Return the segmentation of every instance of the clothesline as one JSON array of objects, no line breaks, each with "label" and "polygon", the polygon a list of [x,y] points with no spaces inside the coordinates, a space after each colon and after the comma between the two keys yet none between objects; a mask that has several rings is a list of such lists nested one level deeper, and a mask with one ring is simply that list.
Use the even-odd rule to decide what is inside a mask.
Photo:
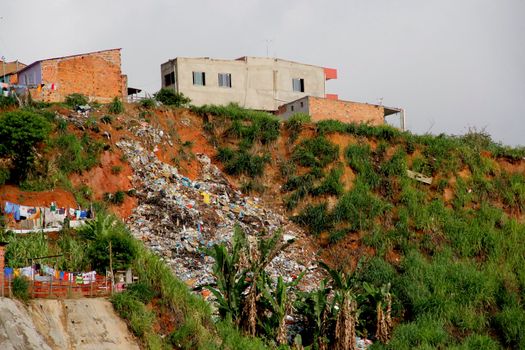
[{"label": "clothesline", "polygon": [[55,228],[62,229],[67,218],[71,222],[82,220],[89,219],[93,216],[91,210],[86,210],[62,207],[57,207],[56,203],[52,202],[50,207],[26,206],[11,202],[6,201],[4,207],[4,213],[11,217],[18,225],[7,228],[13,230],[30,232],[36,230],[43,230],[51,228]]}]

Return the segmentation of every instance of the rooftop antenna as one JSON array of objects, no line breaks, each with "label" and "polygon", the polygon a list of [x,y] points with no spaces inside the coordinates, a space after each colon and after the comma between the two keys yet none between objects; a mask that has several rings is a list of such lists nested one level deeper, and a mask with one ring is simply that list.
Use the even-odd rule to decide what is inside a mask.
[{"label": "rooftop antenna", "polygon": [[270,45],[273,41],[273,39],[267,39],[265,40],[266,44],[266,57],[269,57],[269,47]]}]

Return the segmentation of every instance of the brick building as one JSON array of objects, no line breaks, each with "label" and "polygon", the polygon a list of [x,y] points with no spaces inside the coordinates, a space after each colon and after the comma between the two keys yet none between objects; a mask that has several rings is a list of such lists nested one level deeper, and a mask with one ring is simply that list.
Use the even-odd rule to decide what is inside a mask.
[{"label": "brick building", "polygon": [[115,96],[124,100],[127,96],[127,77],[121,73],[121,49],[111,49],[82,54],[39,60],[22,69],[18,73],[18,84],[23,86],[30,92],[33,99],[48,102],[62,102],[68,94],[80,93],[94,100],[102,103],[111,101]]},{"label": "brick building", "polygon": [[395,108],[372,104],[349,101],[338,100],[337,97],[325,98],[307,96],[297,100],[281,105],[277,114],[285,120],[297,113],[304,113],[309,114],[313,122],[330,119],[338,120],[347,123],[368,123],[372,125],[380,125],[385,123],[385,117],[398,114],[400,128],[404,130],[404,110],[399,108]]},{"label": "brick building", "polygon": [[27,66],[19,61],[6,62],[0,60],[0,82],[8,84],[17,84],[17,72]]}]

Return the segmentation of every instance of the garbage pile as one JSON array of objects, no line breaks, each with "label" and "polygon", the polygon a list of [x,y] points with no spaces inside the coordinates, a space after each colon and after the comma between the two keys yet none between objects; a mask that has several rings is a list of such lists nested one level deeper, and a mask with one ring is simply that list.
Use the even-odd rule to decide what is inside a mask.
[{"label": "garbage pile", "polygon": [[[134,170],[133,180],[139,204],[127,221],[133,235],[141,240],[167,262],[177,276],[195,289],[214,281],[210,271],[214,260],[205,254],[204,250],[222,242],[230,244],[235,225],[239,225],[247,234],[251,241],[255,241],[262,232],[269,234],[279,229],[283,230],[285,240],[295,240],[285,251],[281,252],[267,268],[267,272],[273,277],[283,276],[285,280],[290,281],[306,269],[310,270],[305,276],[301,285],[308,289],[314,288],[322,278],[322,273],[315,263],[316,259],[314,252],[306,247],[304,233],[283,216],[265,207],[258,198],[246,197],[232,187],[219,169],[211,163],[209,157],[203,154],[196,155],[202,166],[201,176],[195,182],[177,172],[177,168],[160,161],[154,151],[160,142],[167,142],[167,137],[160,131],[151,129],[150,125],[132,128],[141,141],[124,139],[117,142],[117,146],[123,151]],[[154,135],[147,140],[143,138],[145,134]],[[147,146],[142,145],[142,141],[148,142]]]}]

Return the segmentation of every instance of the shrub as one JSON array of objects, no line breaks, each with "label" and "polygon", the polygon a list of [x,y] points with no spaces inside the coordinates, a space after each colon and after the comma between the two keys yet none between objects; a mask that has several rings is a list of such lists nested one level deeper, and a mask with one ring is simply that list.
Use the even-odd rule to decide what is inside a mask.
[{"label": "shrub", "polygon": [[522,307],[516,306],[514,307],[505,307],[495,318],[495,323],[502,336],[504,343],[512,348],[521,349],[525,348],[525,312]]},{"label": "shrub", "polygon": [[333,227],[333,221],[331,216],[328,210],[326,203],[322,203],[318,205],[309,205],[298,215],[292,218],[293,221],[301,225],[305,226],[309,228],[310,232],[316,235]]},{"label": "shrub", "polygon": [[163,88],[154,94],[154,98],[158,101],[167,106],[182,107],[187,105],[192,101],[187,97],[182,94],[183,93],[176,92],[172,89],[167,88]]},{"label": "shrub", "polygon": [[156,296],[156,292],[155,291],[152,287],[147,284],[143,282],[136,282],[138,283],[133,283],[127,287],[127,292],[143,303],[146,304],[150,303],[152,299]]},{"label": "shrub", "polygon": [[214,122],[224,122],[224,118],[232,121],[230,127],[225,131],[225,135],[243,139],[245,146],[251,146],[254,141],[259,141],[263,144],[268,144],[274,141],[279,137],[280,123],[276,117],[266,112],[257,111],[243,108],[233,102],[226,106],[206,105],[199,107],[191,106],[191,111],[203,117],[210,115],[217,116],[219,120]]},{"label": "shrub", "polygon": [[302,166],[315,167],[323,168],[337,159],[339,155],[339,147],[332,143],[322,136],[321,136],[304,140],[294,148],[292,155],[292,159]]},{"label": "shrub", "polygon": [[28,280],[24,277],[15,277],[12,282],[12,289],[13,295],[14,297],[23,301],[26,302],[29,300],[29,284]]},{"label": "shrub", "polygon": [[343,167],[336,167],[330,171],[330,172],[322,182],[316,187],[312,191],[312,195],[333,195],[338,196],[342,194],[344,190],[343,185],[340,180],[343,173]]},{"label": "shrub", "polygon": [[51,124],[44,118],[35,112],[21,111],[8,112],[0,115],[0,156],[6,156],[13,160],[14,167],[12,174],[19,180],[25,179],[33,166],[35,158],[35,147],[41,142],[47,139],[48,135],[51,130]]},{"label": "shrub", "polygon": [[125,197],[126,193],[120,190],[113,193],[106,192],[103,197],[105,201],[111,203],[115,205],[119,205],[123,204]]},{"label": "shrub", "polygon": [[141,107],[145,109],[150,109],[154,107],[155,107],[156,104],[154,99],[152,98],[145,98],[139,101],[140,108]]},{"label": "shrub", "polygon": [[71,107],[74,108],[81,105],[85,105],[89,102],[88,98],[84,95],[79,93],[74,93],[66,96],[65,101],[66,104]]},{"label": "shrub", "polygon": [[114,114],[119,114],[124,112],[124,107],[123,103],[118,97],[114,97],[114,98],[110,104],[108,106],[108,112]]},{"label": "shrub", "polygon": [[132,331],[137,337],[143,337],[152,331],[153,323],[155,315],[151,311],[147,310],[146,306],[138,299],[134,293],[126,292],[114,294],[110,299],[116,312],[123,318],[127,320]]},{"label": "shrub", "polygon": [[311,117],[307,114],[303,113],[297,113],[293,115],[284,123],[284,124],[287,130],[289,131],[290,135],[290,143],[294,143],[299,135],[302,129],[302,125],[311,121]]},{"label": "shrub", "polygon": [[10,170],[2,165],[0,165],[0,186],[3,185],[9,180],[10,176]]},{"label": "shrub", "polygon": [[0,109],[4,109],[8,107],[17,106],[18,104],[18,102],[14,96],[7,96],[0,95]]},{"label": "shrub", "polygon": [[115,175],[116,175],[120,174],[122,170],[122,166],[118,165],[116,165],[111,167],[111,173]]},{"label": "shrub", "polygon": [[74,172],[81,172],[90,168],[98,164],[99,160],[99,155],[103,149],[103,145],[101,142],[93,140],[85,133],[79,140],[75,134],[65,133],[57,137],[53,142],[54,147],[59,153],[57,160],[59,168],[67,174]]},{"label": "shrub", "polygon": [[260,156],[251,154],[246,151],[242,150],[235,152],[229,148],[219,148],[217,159],[224,163],[225,172],[231,175],[238,175],[243,174],[252,177],[263,176],[265,164],[270,161],[269,155]]},{"label": "shrub", "polygon": [[116,232],[110,232],[108,234],[96,237],[91,243],[88,248],[87,255],[91,264],[92,268],[100,273],[104,273],[109,267],[109,244],[111,241],[112,249],[112,261],[114,270],[124,270],[130,267],[137,254],[136,245],[132,238],[128,233]]},{"label": "shrub", "polygon": [[335,222],[348,222],[353,230],[369,229],[373,224],[375,219],[386,211],[389,207],[389,205],[369,192],[368,187],[362,181],[358,180],[354,185],[354,188],[350,191],[344,194],[339,200],[333,212]]},{"label": "shrub", "polygon": [[100,121],[105,124],[110,124],[108,125],[112,124],[113,120],[113,117],[112,117],[108,115],[105,115],[100,118]]}]

